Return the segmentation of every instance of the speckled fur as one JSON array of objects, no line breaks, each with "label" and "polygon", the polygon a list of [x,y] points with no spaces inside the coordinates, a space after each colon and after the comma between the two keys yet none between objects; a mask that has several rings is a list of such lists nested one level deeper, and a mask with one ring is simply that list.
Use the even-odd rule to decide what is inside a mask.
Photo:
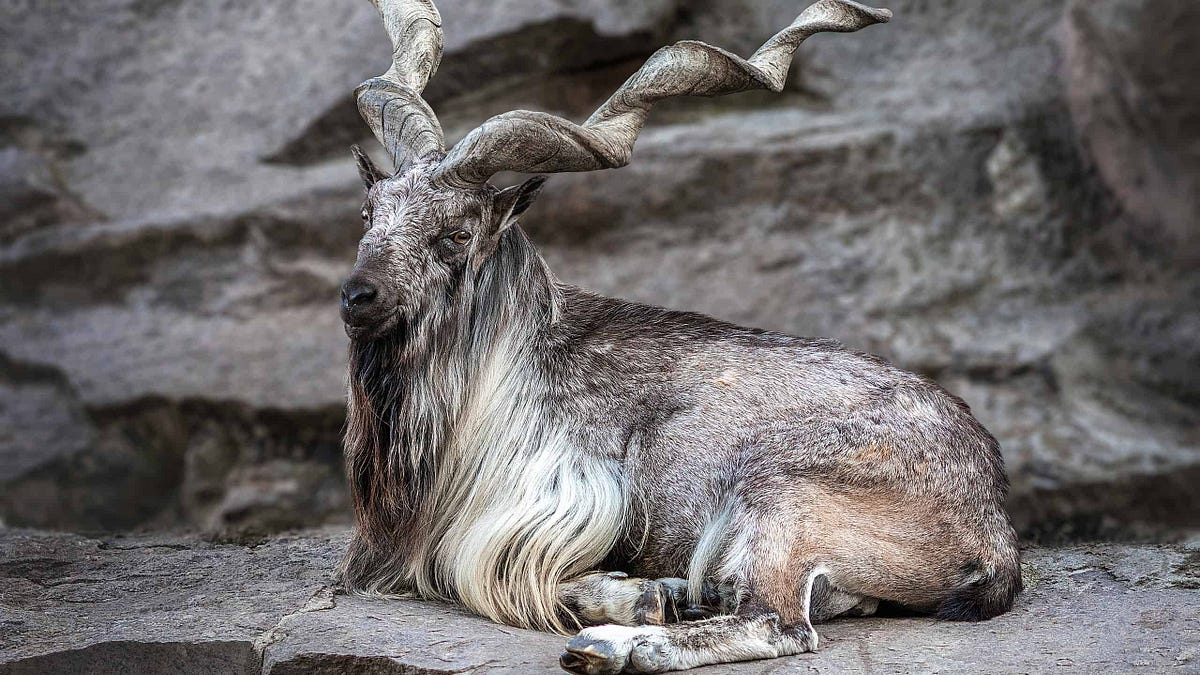
[{"label": "speckled fur", "polygon": [[[884,599],[953,619],[979,619],[1005,611],[1021,586],[1015,535],[1002,508],[1007,487],[998,446],[961,401],[926,379],[828,340],[800,338],[732,325],[707,317],[602,297],[558,282],[515,221],[540,185],[458,192],[433,185],[420,167],[370,186],[368,224],[355,273],[375,279],[385,300],[376,319],[351,327],[350,412],[345,450],[359,525],[341,573],[351,589],[386,595],[408,593],[457,601],[498,621],[556,631],[599,620],[572,603],[562,587],[592,569],[622,570],[646,578],[679,577],[732,589],[727,609],[745,624],[730,637],[774,623],[773,653],[790,653],[816,645],[811,619]],[[728,644],[703,656],[686,651],[729,626],[729,616],[666,629],[676,665],[738,652]],[[608,621],[632,624],[629,587],[591,604],[608,608]],[[473,238],[460,251],[445,243],[446,232],[465,228]],[[485,553],[464,545],[484,533],[496,541]]]},{"label": "speckled fur", "polygon": [[405,593],[455,601],[496,621],[562,632],[594,622],[571,641],[559,664],[575,673],[653,672],[812,650],[819,640],[811,622],[845,613],[871,613],[882,599],[951,619],[983,619],[1008,609],[1021,585],[1016,539],[1003,508],[1007,485],[997,444],[958,399],[927,380],[828,340],[800,338],[735,326],[708,317],[606,298],[558,282],[515,222],[540,189],[542,177],[501,192],[488,183],[499,172],[551,173],[625,166],[654,104],[676,96],[720,96],[754,89],[783,90],[795,50],[815,33],[856,31],[889,20],[892,12],[846,0],[817,0],[746,59],[703,42],[683,41],[660,49],[582,125],[541,112],[512,111],[492,117],[447,150],[435,113],[419,95],[438,66],[442,50],[441,18],[431,0],[374,0],[393,46],[390,70],[355,90],[360,111],[400,171],[388,178],[355,151],[368,195],[362,214],[368,226],[354,271],[343,290],[343,316],[351,339],[346,453],[358,528],[340,572],[350,590],[381,595]]}]

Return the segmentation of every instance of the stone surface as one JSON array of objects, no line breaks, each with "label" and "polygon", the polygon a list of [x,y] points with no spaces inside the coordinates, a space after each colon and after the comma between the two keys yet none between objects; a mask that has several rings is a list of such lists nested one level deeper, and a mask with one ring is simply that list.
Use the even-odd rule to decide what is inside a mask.
[{"label": "stone surface", "polygon": [[1173,248],[1175,258],[1194,264],[1200,260],[1200,246],[1195,237],[1197,215],[1200,211],[1200,92],[1180,74],[1200,72],[1200,5],[1186,0],[1124,0],[1120,2],[1096,3],[1076,1],[1070,4],[1065,20],[1065,45],[1068,98],[1082,139],[1106,182],[1128,212],[1145,228],[1141,235],[1150,242]]},{"label": "stone surface", "polygon": [[97,539],[8,528],[0,533],[0,673],[70,672],[243,672],[258,660],[254,644],[289,613],[300,610],[328,581],[344,538],[339,535],[320,537],[285,537],[251,546],[209,543],[190,537],[150,536]]},{"label": "stone surface", "polygon": [[[402,673],[413,675],[452,673],[553,673],[565,638],[497,625],[438,603],[357,598],[333,594],[330,574],[347,537],[337,531],[307,532],[243,544],[206,542],[190,536],[164,535],[94,538],[10,529],[0,531],[0,672],[6,675],[67,672],[116,673]],[[921,617],[849,619],[818,626],[822,645],[817,653],[770,661],[713,666],[693,671],[700,674],[843,672],[1071,672],[1194,671],[1200,664],[1200,549],[1194,544],[1178,546],[1089,546],[1025,551],[1026,592],[1011,613],[981,624],[944,623]]]},{"label": "stone surface", "polygon": [[[1200,286],[1200,273],[1187,252],[1196,221],[1194,45],[1186,0],[927,2],[896,0],[894,21],[854,35],[820,35],[801,48],[787,92],[666,102],[652,117],[628,169],[554,177],[525,224],[562,279],[605,292],[796,334],[834,337],[934,377],[965,399],[1003,444],[1013,483],[1012,511],[1023,534],[1049,540],[1095,536],[1178,537],[1200,528]],[[91,3],[9,3],[0,8],[0,49],[7,94],[0,103],[0,516],[13,525],[94,529],[190,524],[211,532],[268,531],[347,519],[337,439],[342,423],[345,344],[335,305],[339,280],[354,259],[360,189],[345,147],[369,135],[353,109],[349,91],[387,63],[386,38],[367,0],[158,3],[108,0]],[[583,118],[660,43],[694,36],[747,54],[792,17],[802,2],[450,1],[441,2],[448,54],[427,92],[452,141],[491,114],[522,106]]]}]

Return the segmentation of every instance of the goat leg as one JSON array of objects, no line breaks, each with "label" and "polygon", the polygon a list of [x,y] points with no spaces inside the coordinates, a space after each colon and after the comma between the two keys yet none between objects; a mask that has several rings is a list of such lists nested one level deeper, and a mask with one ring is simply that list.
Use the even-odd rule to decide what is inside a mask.
[{"label": "goat leg", "polygon": [[679,578],[648,579],[632,578],[622,572],[595,572],[563,582],[559,585],[559,598],[582,625],[616,624],[624,626],[663,625],[680,621],[707,618],[717,611],[709,603],[715,596],[715,591],[706,588],[703,604],[689,604],[687,594],[687,580]]}]

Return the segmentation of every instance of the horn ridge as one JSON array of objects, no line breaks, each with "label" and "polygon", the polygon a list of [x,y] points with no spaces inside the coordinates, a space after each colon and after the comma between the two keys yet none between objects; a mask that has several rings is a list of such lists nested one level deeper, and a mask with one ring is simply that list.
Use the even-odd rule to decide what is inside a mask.
[{"label": "horn ridge", "polygon": [[418,161],[444,154],[444,135],[434,111],[420,95],[440,64],[443,50],[442,19],[432,0],[371,0],[378,10],[392,45],[392,64],[383,75],[366,81],[354,90],[360,114],[392,158],[396,168],[400,170]]},{"label": "horn ridge", "polygon": [[630,161],[633,147],[654,103],[677,96],[719,96],[755,89],[782,92],[795,50],[809,37],[820,32],[851,32],[891,19],[890,10],[873,8],[850,0],[820,0],[803,11],[792,23],[767,41],[747,60],[723,49],[697,41],[683,41],[660,49],[581,125],[547,113],[518,110],[497,115],[477,127],[451,149],[436,169],[434,179],[448,186],[464,188],[480,184],[502,170],[537,173],[593,171],[624,166]]}]

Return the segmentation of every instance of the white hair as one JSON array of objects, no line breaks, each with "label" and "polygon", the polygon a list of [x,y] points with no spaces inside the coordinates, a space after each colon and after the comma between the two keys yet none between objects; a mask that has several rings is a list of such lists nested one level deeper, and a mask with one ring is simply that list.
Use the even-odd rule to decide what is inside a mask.
[{"label": "white hair", "polygon": [[[487,261],[476,279],[463,284],[454,300],[429,301],[420,321],[413,324],[404,344],[352,351],[350,420],[346,438],[352,483],[357,473],[369,482],[384,477],[386,487],[373,492],[358,485],[359,534],[341,569],[350,590],[379,595],[407,594],[456,602],[495,621],[533,629],[569,632],[573,619],[557,599],[558,583],[597,567],[625,532],[628,497],[619,461],[583,452],[573,442],[569,420],[558,418],[547,406],[547,386],[535,353],[537,328],[557,310],[548,271],[515,227],[510,242]],[[392,514],[373,523],[380,512]]]}]

